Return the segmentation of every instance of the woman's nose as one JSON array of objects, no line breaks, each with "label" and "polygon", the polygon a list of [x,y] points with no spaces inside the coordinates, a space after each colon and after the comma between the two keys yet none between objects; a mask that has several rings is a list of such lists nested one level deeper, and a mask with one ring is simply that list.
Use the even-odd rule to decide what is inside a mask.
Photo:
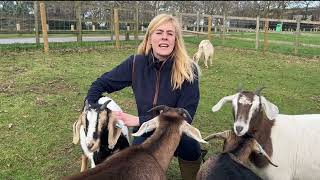
[{"label": "woman's nose", "polygon": [[162,39],[167,39],[168,35],[165,33],[162,34]]}]

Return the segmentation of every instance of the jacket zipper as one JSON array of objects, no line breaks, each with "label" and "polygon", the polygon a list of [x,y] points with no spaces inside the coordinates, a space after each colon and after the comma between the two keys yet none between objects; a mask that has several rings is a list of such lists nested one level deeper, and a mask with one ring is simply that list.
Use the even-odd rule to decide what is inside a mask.
[{"label": "jacket zipper", "polygon": [[[154,107],[156,106],[159,93],[160,79],[160,74],[161,70],[164,65],[166,61],[164,61],[160,67],[159,70],[156,70],[156,88],[154,97],[153,102],[153,107]],[[156,114],[155,110],[153,113],[154,117]]]}]

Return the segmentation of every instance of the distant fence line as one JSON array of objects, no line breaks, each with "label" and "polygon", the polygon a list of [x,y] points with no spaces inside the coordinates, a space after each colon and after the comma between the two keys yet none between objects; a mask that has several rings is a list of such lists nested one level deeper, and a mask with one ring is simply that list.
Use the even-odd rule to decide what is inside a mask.
[{"label": "distant fence line", "polygon": [[[44,36],[44,48],[45,52],[49,52],[48,33],[71,33],[77,35],[77,41],[81,43],[83,34],[87,32],[95,33],[108,32],[104,35],[110,35],[112,41],[115,35],[115,47],[120,48],[120,33],[124,33],[127,41],[129,38],[129,34],[133,32],[135,40],[138,40],[138,32],[145,31],[148,24],[154,16],[160,13],[167,13],[172,14],[177,17],[180,22],[185,33],[207,35],[208,39],[212,40],[214,34],[219,34],[223,45],[226,38],[235,38],[247,41],[255,41],[251,39],[236,37],[227,37],[226,34],[230,32],[256,32],[255,47],[257,50],[261,41],[259,36],[260,32],[264,32],[264,50],[267,50],[269,41],[268,34],[274,32],[278,33],[283,32],[291,33],[295,35],[295,42],[291,43],[278,41],[270,41],[273,43],[294,45],[296,54],[299,46],[316,47],[320,47],[319,45],[308,44],[304,44],[299,41],[300,32],[316,32],[320,31],[320,21],[302,21],[300,16],[296,20],[263,18],[259,17],[254,18],[250,17],[240,17],[221,15],[196,14],[172,12],[140,10],[138,4],[131,9],[104,7],[99,9],[103,9],[101,17],[96,17],[90,16],[90,11],[83,11],[87,8],[98,8],[83,1],[75,1],[70,3],[66,6],[56,7],[56,5],[52,5],[50,1],[39,1],[34,1],[34,14],[23,17],[12,17],[5,15],[0,15],[0,33],[35,33],[36,42],[40,43],[39,39],[41,32]],[[39,11],[42,18],[39,18]],[[38,21],[41,21],[41,28]],[[14,28],[12,23],[16,23]],[[63,11],[67,9],[67,13]],[[57,13],[61,11],[65,13]]]}]

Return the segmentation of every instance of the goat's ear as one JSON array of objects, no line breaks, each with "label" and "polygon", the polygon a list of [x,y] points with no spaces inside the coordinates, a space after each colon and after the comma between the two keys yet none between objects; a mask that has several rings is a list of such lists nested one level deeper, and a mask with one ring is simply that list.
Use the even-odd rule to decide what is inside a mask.
[{"label": "goat's ear", "polygon": [[209,143],[202,139],[202,137],[200,131],[196,128],[192,126],[185,121],[184,120],[181,126],[181,129],[183,133],[184,133],[188,136],[198,141],[198,142],[208,144],[206,143]]},{"label": "goat's ear", "polygon": [[225,103],[233,100],[236,96],[236,94],[235,94],[233,95],[232,95],[224,97],[221,99],[220,100],[217,104],[212,107],[212,111],[215,112],[221,109],[221,108]]},{"label": "goat's ear", "polygon": [[132,136],[139,136],[143,135],[143,134],[151,131],[155,129],[159,126],[159,116],[156,116],[156,117],[148,121],[143,123],[137,132],[132,134]]},{"label": "goat's ear", "polygon": [[262,108],[264,109],[265,113],[269,120],[274,120],[275,118],[279,113],[278,107],[264,98],[262,95],[261,98]]},{"label": "goat's ear", "polygon": [[122,120],[118,120],[114,117],[116,116],[112,114],[111,115],[108,122],[108,147],[109,149],[113,149],[117,142],[120,136],[122,131],[121,130],[122,127],[116,125],[118,124],[123,126],[123,122]]},{"label": "goat's ear", "polygon": [[79,142],[80,136],[80,127],[82,123],[82,119],[85,114],[86,113],[81,113],[80,117],[78,119],[73,125],[73,143],[76,144]]},{"label": "goat's ear", "polygon": [[257,152],[255,153],[262,154],[267,159],[270,164],[276,167],[278,167],[278,165],[274,164],[271,159],[270,157],[264,150],[258,142],[254,139],[253,142],[254,140],[253,145],[253,151]]}]

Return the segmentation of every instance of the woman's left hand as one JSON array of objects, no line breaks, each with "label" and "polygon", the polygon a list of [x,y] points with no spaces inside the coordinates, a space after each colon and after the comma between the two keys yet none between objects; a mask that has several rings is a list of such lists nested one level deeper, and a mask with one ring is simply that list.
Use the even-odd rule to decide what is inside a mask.
[{"label": "woman's left hand", "polygon": [[114,111],[113,113],[114,113],[117,119],[121,119],[125,124],[126,126],[131,127],[137,126],[141,125],[139,123],[139,117],[126,113],[118,111]]}]

